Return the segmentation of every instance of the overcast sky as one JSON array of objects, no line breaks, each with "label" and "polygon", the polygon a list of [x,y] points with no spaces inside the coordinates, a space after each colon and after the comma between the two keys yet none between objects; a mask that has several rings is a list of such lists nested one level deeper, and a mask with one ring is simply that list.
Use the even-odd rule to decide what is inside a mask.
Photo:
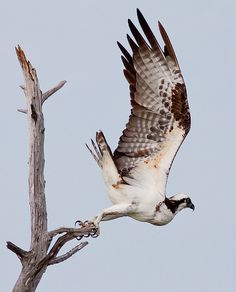
[{"label": "overcast sky", "polygon": [[[88,292],[93,291],[114,292],[127,291],[144,292],[165,291],[178,292],[221,291],[234,292],[236,287],[236,234],[235,230],[236,214],[235,210],[236,200],[235,186],[236,174],[235,157],[236,141],[235,137],[236,77],[236,4],[235,0],[214,1],[200,0],[196,1],[184,0],[141,1],[137,0],[121,1],[27,1],[5,1],[1,5],[0,25],[1,29],[0,61],[1,99],[0,129],[1,135],[0,167],[1,193],[1,233],[0,268],[1,272],[0,291],[11,291],[20,272],[20,263],[16,256],[5,248],[5,241],[10,240],[24,249],[29,249],[30,233],[27,182],[28,137],[26,117],[15,109],[24,108],[25,98],[19,85],[23,83],[22,73],[14,51],[15,45],[20,44],[31,62],[37,70],[42,90],[47,90],[62,80],[67,80],[65,87],[47,101],[44,106],[46,134],[45,141],[45,171],[49,229],[63,226],[72,227],[76,219],[90,219],[103,208],[110,206],[99,169],[84,146],[98,129],[102,129],[113,150],[127,121],[130,110],[128,86],[123,76],[119,50],[116,44],[117,39],[127,47],[126,34],[128,30],[127,19],[131,18],[137,25],[136,8],[140,8],[160,41],[156,22],[160,20],[168,32],[180,63],[187,87],[192,116],[192,128],[174,162],[168,182],[167,197],[179,192],[188,193],[195,205],[195,211],[184,210],[167,226],[157,227],[127,218],[101,223],[101,237],[89,240],[89,245],[64,263],[49,267],[42,279],[37,291],[79,291]],[[64,251],[78,243],[73,241]]]}]

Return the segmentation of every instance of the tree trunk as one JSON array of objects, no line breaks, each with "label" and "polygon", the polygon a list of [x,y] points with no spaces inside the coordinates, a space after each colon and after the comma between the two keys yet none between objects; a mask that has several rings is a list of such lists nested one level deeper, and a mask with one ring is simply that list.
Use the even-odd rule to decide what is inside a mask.
[{"label": "tree trunk", "polygon": [[[18,46],[16,50],[17,55],[22,68],[25,84],[22,88],[25,94],[27,102],[27,109],[19,109],[20,112],[27,114],[29,131],[29,177],[28,181],[29,185],[29,197],[31,220],[31,238],[30,251],[26,251],[20,248],[11,242],[7,242],[7,247],[17,255],[21,262],[22,266],[21,272],[13,290],[15,292],[31,292],[35,291],[48,265],[57,264],[67,259],[87,245],[86,241],[80,243],[63,255],[57,256],[60,250],[65,243],[76,238],[80,240],[84,237],[90,236],[97,237],[97,230],[92,224],[79,222],[79,228],[67,228],[63,227],[52,231],[47,231],[47,214],[45,192],[44,167],[44,119],[42,109],[43,103],[54,93],[64,85],[67,81],[62,81],[56,86],[43,94],[40,88],[36,72],[30,63],[26,58],[22,49]],[[58,237],[54,244],[51,246],[52,239],[56,236]]]}]

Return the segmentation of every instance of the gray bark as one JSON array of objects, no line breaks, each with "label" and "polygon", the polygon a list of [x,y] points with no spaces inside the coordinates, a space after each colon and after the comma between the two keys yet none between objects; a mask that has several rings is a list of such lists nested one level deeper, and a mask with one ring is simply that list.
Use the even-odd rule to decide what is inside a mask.
[{"label": "gray bark", "polygon": [[[29,176],[28,180],[29,186],[29,197],[31,220],[31,242],[29,251],[25,251],[11,242],[7,241],[7,248],[14,252],[20,260],[22,265],[22,270],[16,283],[13,290],[15,292],[31,292],[35,291],[37,286],[48,266],[59,263],[64,261],[87,245],[87,242],[82,242],[63,255],[57,256],[61,249],[67,242],[76,238],[80,240],[84,237],[92,236],[96,237],[96,230],[93,225],[80,223],[80,228],[68,228],[62,227],[52,231],[48,231],[47,226],[47,213],[45,193],[44,166],[44,119],[42,109],[42,105],[47,99],[64,85],[67,81],[62,81],[57,85],[43,94],[40,88],[37,76],[36,71],[26,58],[22,49],[18,46],[16,51],[23,73],[25,85],[20,87],[24,90],[27,102],[27,108],[18,110],[21,112],[27,114],[29,131]],[[52,238],[57,237],[56,241],[52,245]]]}]

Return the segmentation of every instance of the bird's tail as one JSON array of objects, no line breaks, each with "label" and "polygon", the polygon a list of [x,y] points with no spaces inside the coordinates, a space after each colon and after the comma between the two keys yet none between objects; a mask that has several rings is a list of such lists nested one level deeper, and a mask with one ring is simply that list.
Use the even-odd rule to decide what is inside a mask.
[{"label": "bird's tail", "polygon": [[[93,157],[101,169],[102,168],[103,168],[104,161],[103,157],[108,154],[108,157],[109,155],[112,159],[112,153],[110,148],[108,144],[102,131],[98,131],[97,133],[96,131],[96,143],[91,139],[92,147],[93,145],[93,151],[86,143],[86,146]],[[97,145],[95,144],[97,143]]]},{"label": "bird's tail", "polygon": [[94,149],[93,148],[93,152],[86,143],[86,145],[91,154],[101,169],[105,184],[109,187],[110,187],[117,183],[120,179],[120,177],[117,169],[113,160],[113,156],[110,148],[108,144],[102,131],[98,131],[96,134],[96,140],[97,146],[93,140],[91,140],[92,145]]}]

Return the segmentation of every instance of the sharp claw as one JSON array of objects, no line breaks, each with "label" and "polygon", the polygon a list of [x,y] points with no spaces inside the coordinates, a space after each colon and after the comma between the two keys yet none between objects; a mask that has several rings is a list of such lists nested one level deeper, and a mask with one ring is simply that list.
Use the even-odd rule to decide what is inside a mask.
[{"label": "sharp claw", "polygon": [[83,235],[81,236],[76,237],[76,238],[79,242],[83,237]]},{"label": "sharp claw", "polygon": [[84,221],[78,220],[75,222],[75,227],[77,224],[81,227],[85,227],[90,225],[91,223],[91,222],[87,220],[83,222]]},{"label": "sharp claw", "polygon": [[94,238],[98,237],[100,233],[100,229],[99,224],[95,221],[93,221],[92,224],[94,227],[93,231],[90,233],[92,238]]},{"label": "sharp claw", "polygon": [[91,232],[85,235],[79,236],[78,235],[77,240],[81,240],[83,237],[87,237],[92,236],[90,237],[95,238],[99,236],[100,232],[99,224],[94,221],[89,221],[87,220],[83,222],[81,220],[77,220],[75,223],[75,227],[78,223],[79,227],[85,227],[92,226],[94,227]]},{"label": "sharp claw", "polygon": [[86,234],[83,236],[87,238],[90,236],[90,233]]},{"label": "sharp claw", "polygon": [[76,227],[78,223],[79,226],[82,226],[83,222],[81,220],[77,220],[75,223],[75,227]]},{"label": "sharp claw", "polygon": [[91,233],[90,234],[92,238],[94,238],[98,237],[100,234],[100,230],[101,229],[97,228]]},{"label": "sharp claw", "polygon": [[95,238],[99,236],[100,232],[99,224],[98,224],[94,221],[85,221],[84,224],[85,222],[85,226],[89,226],[94,227],[91,232],[87,235],[84,237],[87,237],[92,236],[90,237]]},{"label": "sharp claw", "polygon": [[[82,220],[78,220],[75,222],[75,226],[76,228],[78,224],[78,227],[84,227],[85,223],[85,222],[80,221]],[[79,241],[85,236],[83,235],[79,236],[75,238]]]},{"label": "sharp claw", "polygon": [[89,226],[89,221],[87,220],[83,222],[83,227],[85,227]]}]

